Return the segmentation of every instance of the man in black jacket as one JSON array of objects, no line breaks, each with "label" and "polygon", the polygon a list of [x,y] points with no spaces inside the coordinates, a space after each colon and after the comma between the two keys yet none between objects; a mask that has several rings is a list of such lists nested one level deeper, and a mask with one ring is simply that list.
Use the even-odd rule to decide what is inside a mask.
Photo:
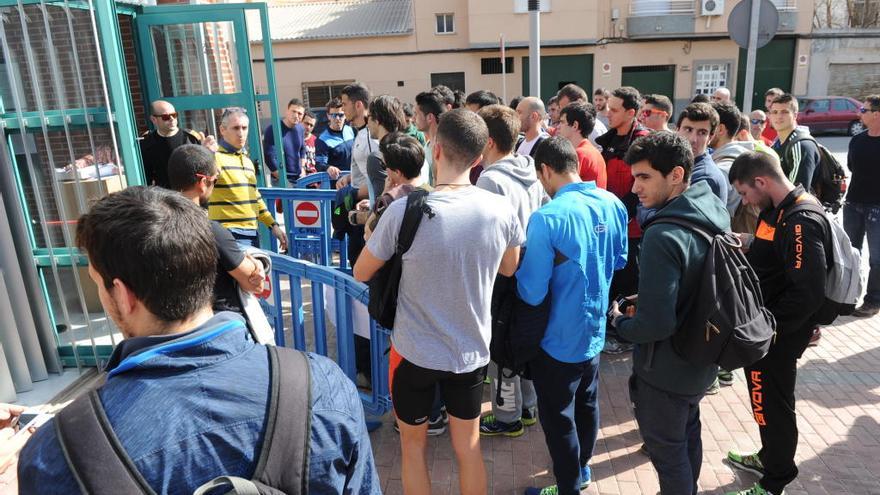
[{"label": "man in black jacket", "polygon": [[798,439],[795,409],[796,364],[807,346],[816,324],[815,311],[824,303],[827,267],[825,242],[828,237],[827,226],[820,214],[810,211],[799,211],[786,218],[785,211],[800,202],[819,202],[800,185],[796,186],[787,179],[777,159],[768,154],[757,152],[744,152],[734,161],[729,174],[730,180],[745,205],[754,204],[762,209],[755,237],[748,236],[748,259],[759,278],[765,304],[777,321],[777,335],[767,355],[761,360],[745,369],[753,415],[759,427],[762,446],[758,453],[745,455],[728,452],[727,461],[735,467],[759,474],[762,479],[752,487],[733,495],[781,495],[786,485],[795,479],[798,473],[794,460]]},{"label": "man in black jacket", "polygon": [[797,125],[798,104],[797,99],[789,94],[784,94],[774,99],[769,109],[769,116],[771,124],[778,134],[778,138],[772,148],[779,154],[782,169],[788,178],[793,184],[803,186],[807,192],[811,192],[813,179],[820,161],[820,155],[816,143],[812,140],[808,128]]},{"label": "man in black jacket", "polygon": [[178,127],[178,113],[172,104],[163,100],[156,100],[150,104],[150,120],[153,125],[154,129],[143,134],[139,140],[140,148],[146,181],[146,185],[156,185],[166,188],[170,188],[168,176],[168,162],[171,155],[177,147],[187,144],[201,144],[212,151],[217,151],[217,144],[214,136],[206,135],[194,130]]}]

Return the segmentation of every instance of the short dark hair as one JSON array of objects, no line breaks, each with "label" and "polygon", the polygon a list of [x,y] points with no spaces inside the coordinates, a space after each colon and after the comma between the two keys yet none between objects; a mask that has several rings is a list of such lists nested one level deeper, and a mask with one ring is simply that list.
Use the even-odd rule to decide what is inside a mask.
[{"label": "short dark hair", "polygon": [[441,115],[447,111],[445,100],[441,92],[435,89],[431,89],[431,90],[419,93],[415,98],[416,104],[421,112],[425,115],[434,115],[438,120]]},{"label": "short dark hair", "polygon": [[771,104],[784,104],[788,105],[791,110],[795,113],[797,113],[799,109],[799,105],[797,100],[792,94],[786,93],[776,97],[772,100]]},{"label": "short dark hair", "polygon": [[743,130],[749,130],[750,132],[750,117],[745,114],[741,113],[740,114],[739,130],[738,128],[737,132],[739,132]]},{"label": "short dark hair", "polygon": [[664,95],[658,94],[649,94],[644,97],[645,104],[650,104],[655,108],[667,113],[667,122],[672,118],[673,110],[673,105],[670,99]]},{"label": "short dark hair", "polygon": [[517,112],[506,106],[498,104],[494,104],[481,108],[478,113],[486,124],[489,136],[494,142],[500,153],[510,153],[513,149],[518,137],[520,131],[521,125]]},{"label": "short dark hair", "polygon": [[304,112],[303,118],[309,118],[316,119],[316,115],[310,110],[306,109]]},{"label": "short dark hair", "polygon": [[297,106],[304,107],[303,103],[300,99],[296,98],[292,98],[288,103],[287,107],[293,106]]},{"label": "short dark hair", "polygon": [[708,121],[710,124],[710,134],[714,133],[719,121],[719,116],[710,103],[691,103],[681,112],[676,123],[677,127],[681,127],[682,122],[686,118],[692,122],[703,122]]},{"label": "short dark hair", "polygon": [[710,103],[711,101],[710,97],[708,95],[704,94],[697,94],[691,99],[690,103]]},{"label": "short dark hair", "polygon": [[488,130],[485,123],[481,117],[475,113],[464,109],[454,109],[443,114],[439,121],[436,140],[455,167],[470,167],[483,151],[488,140]]},{"label": "short dark hair", "polygon": [[454,97],[454,101],[452,105],[453,108],[460,108],[465,106],[466,95],[463,90],[457,89],[453,91]]},{"label": "short dark hair", "polygon": [[414,108],[413,104],[408,102],[404,102],[402,108],[404,113],[407,118],[412,118],[414,115]]},{"label": "short dark hair", "polygon": [[781,183],[786,177],[779,161],[776,157],[768,153],[756,151],[746,151],[738,156],[733,162],[729,171],[728,175],[730,183],[738,182],[742,184],[753,186],[756,177],[767,177]]},{"label": "short dark hair", "polygon": [[540,171],[542,165],[546,165],[557,174],[574,173],[578,173],[579,165],[577,154],[573,145],[566,139],[560,136],[552,136],[540,142],[535,152],[534,159],[536,169]]},{"label": "short dark hair", "polygon": [[342,103],[340,98],[338,97],[334,97],[327,102],[326,107],[327,111],[328,111],[333,108],[338,108],[342,107]]},{"label": "short dark hair", "polygon": [[548,101],[547,105],[549,108],[549,105],[558,104],[558,96],[554,95]]},{"label": "short dark hair", "polygon": [[742,114],[734,104],[726,102],[712,102],[711,105],[718,115],[719,123],[725,125],[726,129],[727,137],[731,138],[735,136],[741,126]]},{"label": "short dark hair", "polygon": [[587,93],[579,86],[573,83],[569,83],[559,89],[556,96],[561,99],[563,97],[568,98],[569,102],[580,101],[584,101],[588,100]]},{"label": "short dark hair", "polygon": [[765,98],[768,96],[774,96],[774,97],[783,95],[785,93],[782,89],[777,87],[774,87],[769,89],[764,93]]},{"label": "short dark hair", "polygon": [[383,156],[387,168],[399,171],[402,175],[408,179],[413,179],[419,176],[423,165],[425,161],[425,154],[424,149],[417,139],[407,134],[400,132],[391,132],[382,138],[380,142],[379,149]]},{"label": "short dark hair", "polygon": [[371,93],[367,86],[362,83],[357,82],[346,86],[341,91],[340,95],[345,95],[352,101],[361,101],[366,108],[372,98]]},{"label": "short dark hair", "polygon": [[455,95],[454,91],[447,86],[440,84],[442,85],[437,85],[430,89],[437,91],[441,95],[443,102],[447,105],[451,106],[455,104]]},{"label": "short dark hair", "polygon": [[871,110],[876,111],[880,110],[880,94],[873,94],[865,97],[864,101],[868,103]]},{"label": "short dark hair", "polygon": [[485,90],[480,90],[473,92],[466,97],[466,105],[476,105],[480,108],[500,103],[499,98],[492,92]]},{"label": "short dark hair", "polygon": [[641,96],[639,92],[636,88],[629,86],[625,86],[615,89],[610,95],[622,100],[622,105],[625,110],[635,110],[637,113],[641,105]]},{"label": "short dark hair", "polygon": [[513,109],[516,110],[516,109],[519,104],[524,98],[524,96],[518,95],[520,96],[516,96],[511,99],[508,106]]},{"label": "short dark hair", "polygon": [[372,100],[369,105],[369,118],[376,121],[380,125],[388,132],[394,132],[404,130],[407,126],[401,103],[396,97],[388,95],[380,95]]},{"label": "short dark hair", "polygon": [[76,233],[76,245],[88,255],[90,265],[102,277],[105,288],[110,289],[115,279],[121,280],[154,316],[165,322],[177,321],[188,317],[203,308],[210,307],[217,270],[218,257],[215,240],[208,218],[203,209],[178,193],[158,187],[134,186],[107,196],[95,203],[88,212],[79,218]]},{"label": "short dark hair", "polygon": [[665,178],[676,166],[680,166],[685,170],[684,179],[688,181],[693,167],[694,159],[690,144],[684,137],[669,131],[660,131],[638,138],[629,148],[624,159],[627,164],[631,166],[644,160],[648,161],[653,169],[658,170]]},{"label": "short dark hair", "polygon": [[578,130],[583,137],[587,137],[593,132],[595,125],[595,110],[592,104],[581,101],[576,101],[568,105],[560,110],[560,118],[565,118],[567,123],[570,125],[577,121],[578,124]]},{"label": "short dark hair", "polygon": [[194,186],[201,178],[196,175],[214,176],[217,172],[214,154],[203,146],[195,144],[186,144],[178,147],[172,152],[168,161],[168,175],[169,185],[172,190],[185,191]]},{"label": "short dark hair", "polygon": [[593,93],[593,96],[603,96],[607,98],[611,96],[611,92],[609,90],[599,87],[601,88],[596,88]]}]

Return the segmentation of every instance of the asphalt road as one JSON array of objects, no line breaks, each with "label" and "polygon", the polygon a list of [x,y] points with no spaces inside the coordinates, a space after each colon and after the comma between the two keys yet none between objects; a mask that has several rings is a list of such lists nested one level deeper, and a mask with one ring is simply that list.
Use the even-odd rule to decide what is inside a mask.
[{"label": "asphalt road", "polygon": [[831,151],[840,162],[845,166],[848,164],[846,162],[847,156],[848,145],[851,138],[849,136],[829,135],[815,137],[817,141],[822,144]]}]

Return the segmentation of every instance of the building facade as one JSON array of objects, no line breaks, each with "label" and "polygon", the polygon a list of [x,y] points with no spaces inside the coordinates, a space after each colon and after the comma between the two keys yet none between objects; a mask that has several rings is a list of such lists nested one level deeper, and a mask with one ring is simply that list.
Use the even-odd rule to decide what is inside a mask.
[{"label": "building facade", "polygon": [[[355,80],[365,82],[376,94],[390,93],[410,102],[418,92],[439,83],[468,92],[484,88],[509,98],[528,92],[528,59],[529,17],[526,0],[436,0],[308,1],[270,5],[270,35],[273,45],[278,98],[283,102],[292,97],[300,97],[317,110],[344,85]],[[729,87],[738,101],[742,101],[745,54],[728,36],[728,20],[738,0],[541,0],[541,97],[548,98],[561,86],[572,81],[588,90],[633,85],[645,93],[662,93],[672,98],[679,109],[697,93],[712,93],[719,86]],[[806,95],[814,8],[811,0],[772,0],[780,12],[780,32],[767,46],[759,50],[755,96],[775,85],[798,95]],[[250,29],[255,64],[260,64],[260,30]],[[505,37],[506,82],[501,74],[500,39]],[[257,87],[267,83],[256,79]]]}]

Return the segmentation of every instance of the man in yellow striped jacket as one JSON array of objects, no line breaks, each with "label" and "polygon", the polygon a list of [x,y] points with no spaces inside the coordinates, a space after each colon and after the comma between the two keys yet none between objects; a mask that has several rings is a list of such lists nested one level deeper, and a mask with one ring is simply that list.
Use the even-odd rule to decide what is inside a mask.
[{"label": "man in yellow striped jacket", "polygon": [[268,227],[279,241],[282,251],[287,248],[287,238],[285,232],[276,222],[268,210],[257,188],[255,166],[245,153],[245,148],[248,132],[249,120],[243,108],[231,108],[224,110],[220,125],[221,140],[215,157],[219,175],[209,200],[208,212],[211,220],[216,220],[229,230],[241,244],[259,247],[259,238],[257,234],[257,219]]}]

